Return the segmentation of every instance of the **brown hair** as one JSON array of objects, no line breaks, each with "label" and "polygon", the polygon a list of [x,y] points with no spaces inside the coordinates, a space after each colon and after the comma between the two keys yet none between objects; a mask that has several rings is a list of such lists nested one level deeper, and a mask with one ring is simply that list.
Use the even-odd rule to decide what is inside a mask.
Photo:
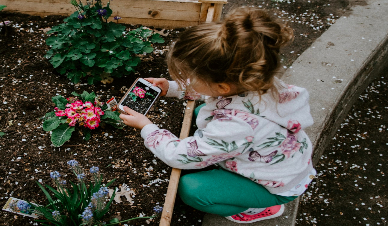
[{"label": "brown hair", "polygon": [[238,8],[229,14],[222,23],[212,23],[202,24],[188,29],[182,33],[168,54],[167,60],[169,72],[173,79],[181,85],[185,86],[188,78],[193,82],[197,80],[214,83],[224,82],[234,84],[241,90],[257,91],[260,95],[265,93],[272,88],[276,91],[274,84],[274,76],[280,64],[279,59],[279,51],[280,47],[285,46],[293,37],[293,33],[292,29],[277,22],[268,15],[265,11],[252,8]]}]

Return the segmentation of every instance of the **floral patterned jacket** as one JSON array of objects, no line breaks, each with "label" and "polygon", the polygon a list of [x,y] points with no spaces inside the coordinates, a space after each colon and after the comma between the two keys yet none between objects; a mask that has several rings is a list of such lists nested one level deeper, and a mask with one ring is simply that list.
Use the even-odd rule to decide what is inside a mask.
[{"label": "floral patterned jacket", "polygon": [[[201,108],[196,121],[198,129],[193,136],[181,140],[167,130],[158,128],[155,124],[146,125],[140,133],[145,140],[145,146],[159,158],[171,167],[183,169],[194,169],[203,168],[213,164],[218,164],[223,168],[246,177],[264,186],[273,194],[281,193],[289,190],[300,182],[313,168],[311,159],[312,153],[312,144],[303,129],[313,124],[308,102],[309,96],[306,89],[281,83],[283,88],[279,89],[279,96],[276,101],[269,92],[260,97],[254,92],[249,92],[233,96],[207,99],[205,107]],[[175,82],[170,82],[170,87],[167,96],[182,96]]]}]

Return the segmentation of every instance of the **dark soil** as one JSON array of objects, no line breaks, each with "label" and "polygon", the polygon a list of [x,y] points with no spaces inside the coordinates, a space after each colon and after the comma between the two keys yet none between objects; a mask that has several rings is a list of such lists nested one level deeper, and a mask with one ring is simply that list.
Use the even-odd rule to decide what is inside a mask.
[{"label": "dark soil", "polygon": [[[118,187],[124,184],[135,191],[134,203],[132,206],[123,196],[122,203],[114,203],[109,214],[121,216],[122,220],[141,215],[150,216],[154,214],[153,207],[157,205],[163,206],[171,169],[158,159],[144,147],[139,131],[128,127],[123,130],[118,130],[111,127],[99,128],[93,131],[90,141],[83,140],[81,135],[75,134],[61,149],[51,146],[50,135],[42,129],[42,116],[53,109],[51,97],[58,94],[68,97],[71,92],[94,91],[107,100],[113,96],[119,100],[137,77],[168,77],[164,54],[155,53],[142,60],[135,75],[127,75],[107,85],[99,84],[91,86],[82,83],[75,85],[56,73],[47,59],[43,57],[48,48],[45,44],[46,35],[43,30],[61,23],[64,17],[58,16],[39,17],[5,12],[1,15],[4,19],[12,21],[16,27],[8,37],[2,37],[0,43],[0,60],[3,64],[0,69],[0,131],[6,134],[0,138],[0,152],[3,159],[0,164],[0,195],[0,206],[3,206],[9,197],[14,197],[45,205],[45,198],[35,181],[47,184],[52,184],[48,172],[57,171],[68,175],[66,179],[75,180],[69,171],[66,162],[71,159],[76,159],[87,169],[92,166],[99,166],[104,176],[106,182],[116,178],[113,186]],[[290,67],[295,59],[338,18],[345,13],[349,13],[349,7],[354,1],[321,0],[299,1],[290,3],[265,0],[230,0],[224,8],[225,13],[236,7],[244,5],[270,9],[279,19],[289,23],[295,31],[295,42],[281,51],[284,67]],[[148,114],[152,121],[161,127],[171,130],[174,134],[179,135],[183,116],[184,102],[174,99],[162,98]],[[171,225],[200,225],[204,214],[185,205],[178,197],[176,203]],[[31,225],[32,219],[2,211],[0,211],[0,225]],[[179,34],[184,29],[174,29],[165,37],[166,43],[155,46],[160,50],[165,49]],[[311,210],[319,211],[318,206],[312,207],[306,201],[302,208],[301,213]],[[143,219],[127,223],[131,225],[147,225]],[[158,218],[148,225],[158,225]],[[303,226],[306,222],[302,220],[298,223]],[[346,134],[346,126],[341,130]],[[307,216],[313,216],[308,211]]]}]

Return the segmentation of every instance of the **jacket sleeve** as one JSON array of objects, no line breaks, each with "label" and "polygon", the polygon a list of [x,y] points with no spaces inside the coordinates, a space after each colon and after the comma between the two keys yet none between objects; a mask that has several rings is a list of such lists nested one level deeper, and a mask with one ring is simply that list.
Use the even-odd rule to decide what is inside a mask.
[{"label": "jacket sleeve", "polygon": [[240,119],[236,118],[232,118],[229,120],[213,120],[209,122],[206,128],[202,130],[197,130],[193,136],[181,140],[167,130],[163,129],[159,129],[156,125],[152,124],[146,126],[141,130],[141,135],[145,140],[145,146],[151,151],[160,159],[168,165],[175,168],[186,169],[192,169],[203,168],[213,164],[227,160],[235,157],[248,150],[246,150],[253,138],[253,130],[247,123]]},{"label": "jacket sleeve", "polygon": [[185,89],[180,89],[178,84],[174,81],[169,81],[169,88],[167,92],[166,97],[175,97],[180,99],[197,100],[204,100],[208,98],[208,97],[195,92],[187,92],[187,90]]}]

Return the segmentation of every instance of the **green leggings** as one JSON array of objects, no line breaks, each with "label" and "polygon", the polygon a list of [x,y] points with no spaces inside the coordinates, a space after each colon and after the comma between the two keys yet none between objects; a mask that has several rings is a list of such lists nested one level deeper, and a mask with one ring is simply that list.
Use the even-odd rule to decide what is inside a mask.
[{"label": "green leggings", "polygon": [[[179,183],[178,192],[183,202],[192,207],[201,211],[209,213],[216,214],[223,216],[231,216],[242,212],[250,208],[263,208],[286,203],[293,200],[298,196],[292,196],[288,197],[275,195],[268,192],[263,186],[256,183],[245,177],[223,169],[215,169],[211,170],[203,171],[187,174],[181,177]],[[204,106],[204,104],[196,108],[194,113],[196,118],[200,108]]]},{"label": "green leggings", "polygon": [[181,177],[178,188],[178,192],[183,202],[192,207],[201,211],[209,213],[216,214],[223,216],[231,216],[242,212],[250,208],[263,208],[286,203],[293,200],[298,196],[292,196],[288,197],[275,195],[268,192],[263,186],[256,183],[245,177],[223,169],[212,169],[214,170],[203,171],[187,174]]}]

